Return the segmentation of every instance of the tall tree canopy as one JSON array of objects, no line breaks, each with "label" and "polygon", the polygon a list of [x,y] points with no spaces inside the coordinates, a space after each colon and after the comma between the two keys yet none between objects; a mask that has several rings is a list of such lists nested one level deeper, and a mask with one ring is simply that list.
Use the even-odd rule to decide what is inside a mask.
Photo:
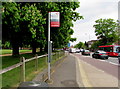
[{"label": "tall tree canopy", "polygon": [[84,44],[83,42],[79,42],[79,43],[75,45],[75,48],[80,48],[78,49],[83,48]]},{"label": "tall tree canopy", "polygon": [[117,32],[118,34],[117,28],[118,24],[117,26],[117,22],[112,19],[108,18],[110,19],[99,19],[95,21],[97,23],[92,27],[95,27],[95,32],[97,37],[98,35],[98,38],[101,42],[102,45],[110,44],[115,42],[118,40],[118,36]]},{"label": "tall tree canopy", "polygon": [[2,17],[3,33],[3,41],[10,41],[11,44],[13,49],[13,55],[19,55],[19,47],[22,47],[26,45],[30,45],[33,49],[33,53],[37,52],[36,51],[36,48],[41,48],[41,49],[46,47],[47,50],[48,27],[48,12],[53,11],[59,11],[60,13],[60,27],[56,28],[51,28],[51,41],[53,41],[53,47],[56,48],[62,47],[66,45],[70,40],[73,41],[76,39],[72,38],[71,37],[74,31],[71,27],[73,27],[73,21],[79,20],[83,18],[83,17],[78,14],[80,13],[75,12],[76,8],[80,7],[79,6],[79,2],[38,2],[18,2],[4,2],[3,4],[2,2],[3,8],[4,10],[2,14],[3,18]]},{"label": "tall tree canopy", "polygon": [[[3,16],[2,21],[2,32],[3,38],[2,36],[4,42],[5,41],[10,41],[11,45],[12,43],[13,50],[13,54],[19,54],[19,46],[21,42],[20,28],[19,24],[21,23],[19,23],[20,17],[19,9],[16,7],[18,6],[17,3],[11,2],[13,3],[5,2],[7,3],[2,3],[3,7],[4,11],[3,9],[2,18]],[[4,43],[3,41],[2,43]]]}]

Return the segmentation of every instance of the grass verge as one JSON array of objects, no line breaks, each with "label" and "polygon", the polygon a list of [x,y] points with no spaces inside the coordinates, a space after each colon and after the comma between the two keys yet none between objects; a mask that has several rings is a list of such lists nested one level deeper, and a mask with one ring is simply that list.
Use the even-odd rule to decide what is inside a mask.
[{"label": "grass verge", "polygon": [[[4,49],[0,50],[0,52],[2,55],[5,54],[12,54],[12,50],[10,49]],[[19,50],[20,53],[28,52],[32,52],[32,50]]]},{"label": "grass verge", "polygon": [[[16,68],[3,74],[2,75],[2,85],[3,89],[7,89],[11,87],[17,87],[19,85],[21,77],[20,74],[21,70],[20,72],[20,67],[19,67],[17,68]],[[47,57],[42,57],[44,58],[39,58],[38,61],[38,69],[36,72],[35,67],[35,60],[33,60],[29,62],[26,63],[26,72],[25,70],[26,81],[30,81],[40,72],[44,69],[47,68]],[[12,65],[17,63],[19,62],[19,58],[14,58],[10,56],[6,58],[3,58],[3,63],[4,61],[3,66],[3,68],[5,68]],[[59,57],[64,55],[63,53],[59,54],[57,51],[57,54],[53,56],[52,55],[52,59],[51,64],[53,64],[57,61]],[[20,56],[23,56],[28,59],[29,58],[33,57],[33,55],[31,54],[23,54]]]}]

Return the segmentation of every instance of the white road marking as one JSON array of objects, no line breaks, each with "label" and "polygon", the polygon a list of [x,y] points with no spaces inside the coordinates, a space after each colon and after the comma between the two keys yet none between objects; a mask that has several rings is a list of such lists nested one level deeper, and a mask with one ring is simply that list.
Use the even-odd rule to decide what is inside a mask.
[{"label": "white road marking", "polygon": [[[104,60],[98,59],[98,61],[107,62],[111,64],[119,66],[118,65],[120,64],[116,63],[113,62],[107,60],[109,59]],[[93,60],[95,59],[90,56],[83,56],[82,54],[82,57],[86,57],[87,58],[88,57],[93,59]],[[115,57],[114,60],[116,60]]]},{"label": "white road marking", "polygon": [[119,64],[111,62],[108,63],[115,65],[119,65]]}]

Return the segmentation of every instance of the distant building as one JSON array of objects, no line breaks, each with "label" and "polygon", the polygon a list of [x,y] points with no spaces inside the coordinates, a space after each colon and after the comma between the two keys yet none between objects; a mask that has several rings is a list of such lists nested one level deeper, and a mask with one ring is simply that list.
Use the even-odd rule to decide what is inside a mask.
[{"label": "distant building", "polygon": [[73,44],[72,46],[71,44],[70,48],[74,48]]},{"label": "distant building", "polygon": [[93,43],[97,41],[98,40],[92,40],[87,42],[89,49],[91,47]]}]

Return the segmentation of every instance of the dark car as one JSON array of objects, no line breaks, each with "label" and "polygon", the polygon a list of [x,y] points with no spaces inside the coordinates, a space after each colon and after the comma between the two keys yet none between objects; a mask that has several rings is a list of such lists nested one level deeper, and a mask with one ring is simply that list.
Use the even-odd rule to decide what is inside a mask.
[{"label": "dark car", "polygon": [[88,50],[83,50],[82,53],[82,55],[90,55],[90,51]]},{"label": "dark car", "polygon": [[109,55],[108,57],[108,53],[104,52],[106,51],[99,50],[94,53],[92,55],[93,58],[97,58],[104,59],[108,59]]}]

